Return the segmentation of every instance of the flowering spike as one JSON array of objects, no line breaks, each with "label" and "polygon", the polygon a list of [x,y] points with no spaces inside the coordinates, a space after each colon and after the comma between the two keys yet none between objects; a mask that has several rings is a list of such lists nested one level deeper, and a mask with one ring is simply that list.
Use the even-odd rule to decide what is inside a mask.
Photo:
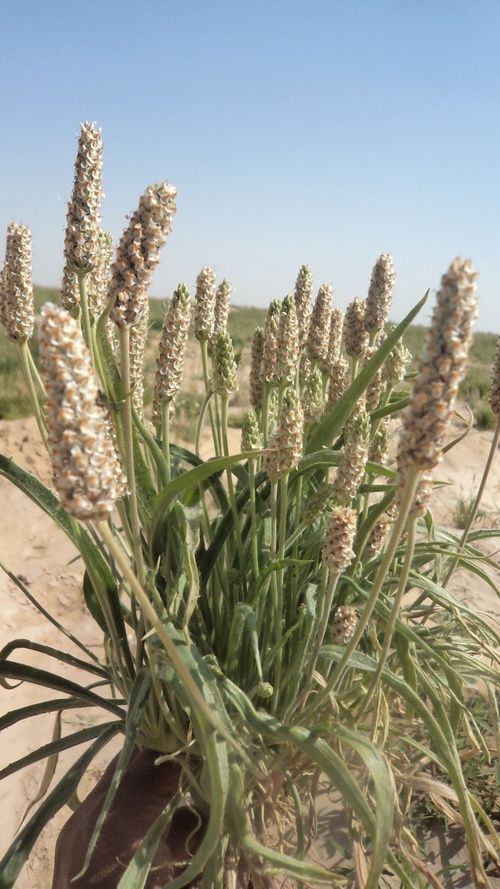
[{"label": "flowering spike", "polygon": [[154,411],[155,419],[159,418],[161,402],[172,400],[180,389],[183,373],[184,359],[188,336],[191,313],[191,302],[189,292],[185,284],[180,284],[175,291],[164,318],[156,366],[154,401]]},{"label": "flowering spike", "polygon": [[242,452],[254,450],[259,450],[262,446],[262,438],[259,427],[257,416],[254,411],[250,411],[245,417],[242,428],[241,439],[241,448]]},{"label": "flowering spike", "polygon": [[263,352],[262,361],[262,378],[264,383],[276,384],[278,377],[277,365],[278,343],[278,336],[281,308],[281,303],[277,300],[273,300],[269,305],[264,328]]},{"label": "flowering spike", "polygon": [[119,243],[115,260],[112,267],[109,297],[114,299],[111,317],[118,327],[123,328],[137,323],[147,304],[149,288],[153,272],[159,261],[159,253],[164,244],[171,229],[173,217],[176,210],[176,189],[165,182],[148,187],[140,199],[138,208],[132,215]]},{"label": "flowering spike", "polygon": [[296,467],[302,455],[303,447],[303,415],[299,396],[293,388],[289,387],[284,392],[277,426],[269,442],[268,449],[264,463],[264,468],[271,480],[276,481],[286,472]]},{"label": "flowering spike", "polygon": [[257,327],[252,337],[251,348],[250,387],[250,398],[252,406],[255,411],[259,410],[262,404],[263,393],[262,366],[264,338],[264,332],[262,327]]},{"label": "flowering spike", "polygon": [[5,261],[0,281],[0,317],[10,340],[17,342],[24,342],[31,337],[34,327],[34,306],[32,276],[32,239],[30,230],[24,226],[13,223],[8,226],[7,235]]},{"label": "flowering spike", "polygon": [[98,246],[98,235],[102,197],[102,162],[103,150],[101,132],[93,123],[83,123],[81,127],[75,164],[75,173],[72,195],[68,204],[65,240],[65,265],[69,270],[88,273],[95,265]]},{"label": "flowering spike", "polygon": [[331,320],[333,287],[329,284],[325,283],[320,286],[312,312],[307,343],[307,349],[309,357],[313,362],[318,361],[322,366],[326,364],[328,356],[330,326]]},{"label": "flowering spike", "polygon": [[322,552],[322,560],[332,574],[339,574],[348,567],[354,557],[353,544],[357,521],[357,514],[352,508],[341,506],[332,510]]},{"label": "flowering spike", "polygon": [[227,325],[230,307],[230,302],[232,286],[228,280],[224,279],[217,288],[215,298],[214,323],[214,335],[227,330]]},{"label": "flowering spike", "polygon": [[459,384],[464,374],[468,349],[472,339],[472,328],[476,313],[476,275],[470,262],[456,258],[442,279],[431,324],[427,334],[426,345],[412,389],[409,406],[402,415],[402,428],[398,450],[398,466],[400,485],[404,486],[410,467],[429,470],[436,466],[442,457],[442,450]]},{"label": "flowering spike", "polygon": [[64,507],[71,515],[82,521],[103,521],[108,519],[115,502],[123,493],[123,478],[113,445],[105,411],[98,402],[98,391],[92,369],[90,356],[77,323],[65,309],[46,303],[42,310],[40,345],[41,368],[47,394],[46,417],[55,486]]},{"label": "flowering spike", "polygon": [[281,384],[290,384],[294,379],[296,374],[299,356],[299,346],[297,318],[294,301],[291,296],[287,296],[282,300],[277,342],[277,375],[278,379]]},{"label": "flowering spike", "polygon": [[300,268],[295,285],[294,296],[299,332],[299,348],[303,349],[307,341],[311,315],[311,300],[313,283],[311,270],[309,266],[304,265]]},{"label": "flowering spike", "polygon": [[214,341],[212,359],[213,365],[212,388],[215,393],[221,396],[227,396],[237,388],[236,367],[233,344],[230,336],[226,330],[218,334]]},{"label": "flowering spike", "polygon": [[194,316],[194,330],[196,338],[201,341],[211,341],[214,335],[215,321],[215,311],[216,293],[215,284],[216,278],[215,273],[210,266],[204,266],[201,270],[196,281]]},{"label": "flowering spike", "polygon": [[395,278],[394,263],[391,254],[382,254],[378,259],[373,268],[369,289],[366,301],[365,325],[368,333],[377,336],[381,334],[388,319]]},{"label": "flowering spike", "polygon": [[363,354],[366,348],[368,341],[368,337],[365,326],[365,301],[356,297],[347,307],[345,314],[343,333],[344,339],[344,347],[347,355],[351,357],[357,358]]}]

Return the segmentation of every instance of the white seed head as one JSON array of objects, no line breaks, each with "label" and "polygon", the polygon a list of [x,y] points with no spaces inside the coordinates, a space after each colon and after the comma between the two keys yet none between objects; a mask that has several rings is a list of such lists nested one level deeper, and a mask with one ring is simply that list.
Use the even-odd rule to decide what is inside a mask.
[{"label": "white seed head", "polygon": [[368,294],[366,301],[365,322],[367,333],[379,335],[383,330],[388,319],[391,303],[392,293],[395,280],[395,274],[393,258],[390,254],[382,254],[378,259],[373,268]]},{"label": "white seed head", "polygon": [[391,388],[402,382],[413,357],[401,340],[398,340],[384,362],[382,373],[385,385]]},{"label": "white seed head", "polygon": [[357,523],[357,514],[353,509],[340,505],[332,510],[328,527],[322,551],[322,560],[332,574],[339,574],[347,568],[354,557],[353,544]]},{"label": "white seed head", "polygon": [[386,513],[382,513],[377,520],[372,529],[366,545],[366,552],[369,557],[373,557],[379,554],[382,550],[386,540],[388,531],[392,523],[392,517]]},{"label": "white seed head", "polygon": [[330,284],[325,283],[320,286],[312,312],[307,343],[307,349],[309,358],[313,361],[319,362],[321,367],[326,364],[328,357],[329,341],[332,305],[333,289]]},{"label": "white seed head", "polygon": [[354,608],[350,606],[339,606],[333,618],[331,629],[332,640],[334,644],[343,645],[347,645],[353,637],[358,624],[358,615]]},{"label": "white seed head", "polygon": [[299,396],[293,388],[289,387],[284,392],[280,411],[277,426],[269,442],[268,449],[264,462],[264,468],[272,482],[279,479],[283,473],[289,471],[297,466],[303,452],[303,414]]},{"label": "white seed head", "polygon": [[118,327],[126,327],[137,323],[148,302],[148,290],[154,270],[159,261],[160,250],[164,245],[172,226],[172,222],[176,209],[176,189],[165,181],[148,187],[140,199],[138,208],[132,215],[120,241],[112,268],[109,295],[114,301],[111,317]]},{"label": "white seed head", "polygon": [[331,315],[327,359],[322,369],[329,374],[331,366],[341,357],[342,338],[344,319],[344,313],[338,307],[333,307]]},{"label": "white seed head", "polygon": [[335,494],[337,500],[342,503],[348,503],[356,497],[365,472],[368,455],[370,432],[370,418],[362,406],[355,414],[350,417],[345,430],[345,443],[334,484]]},{"label": "white seed head", "polygon": [[459,384],[464,375],[468,350],[472,337],[472,328],[476,313],[476,275],[470,262],[457,258],[442,279],[436,302],[431,325],[427,334],[426,346],[412,390],[410,403],[402,416],[402,427],[398,450],[398,469],[401,487],[405,483],[410,466],[429,471],[440,462],[445,437],[447,433]]},{"label": "white seed head", "polygon": [[144,362],[147,339],[149,328],[149,316],[150,312],[148,300],[140,317],[137,323],[130,328],[129,351],[130,349],[130,382],[133,405],[141,418],[143,414],[144,404]]},{"label": "white seed head", "polygon": [[191,314],[191,302],[189,292],[185,284],[180,284],[175,291],[164,318],[156,366],[154,401],[154,412],[155,420],[159,420],[161,401],[172,401],[181,387]]},{"label": "white seed head", "polygon": [[215,320],[216,287],[215,289],[216,278],[215,273],[210,266],[204,266],[201,270],[196,281],[194,316],[194,331],[197,339],[210,341],[214,338]]},{"label": "white seed head", "polygon": [[[376,372],[366,390],[366,404],[369,412],[375,411],[379,405],[385,390],[385,384],[383,376],[383,365]],[[363,356],[363,363],[365,366],[377,351],[376,347],[367,347]]]},{"label": "white seed head", "polygon": [[347,361],[342,356],[330,364],[327,396],[327,403],[326,407],[327,411],[331,411],[346,390],[349,384],[349,370]]},{"label": "white seed head", "polygon": [[299,334],[299,348],[302,349],[305,345],[307,341],[311,315],[311,302],[313,282],[311,268],[304,264],[300,269],[295,283],[294,298],[298,324]]},{"label": "white seed head", "polygon": [[103,149],[101,132],[93,123],[82,123],[81,128],[75,165],[74,185],[71,198],[68,204],[65,240],[65,264],[71,270],[86,273],[92,269],[95,263],[98,246],[98,235],[102,198],[102,167]]},{"label": "white seed head", "polygon": [[389,456],[388,451],[390,440],[390,420],[387,418],[382,418],[370,444],[369,453],[369,460],[374,463],[384,466],[387,464]]},{"label": "white seed head", "polygon": [[97,238],[97,249],[94,267],[89,274],[87,285],[89,311],[92,318],[97,320],[105,308],[110,282],[113,259],[113,239],[111,234],[99,228]]},{"label": "white seed head", "polygon": [[299,348],[298,327],[295,303],[291,296],[287,296],[282,300],[280,315],[277,342],[277,379],[282,384],[289,384],[295,379],[299,358]]},{"label": "white seed head", "polygon": [[419,518],[423,517],[432,498],[432,493],[433,489],[432,482],[432,477],[430,471],[424,471],[420,477],[409,515],[413,518]]},{"label": "white seed head", "polygon": [[304,418],[307,423],[313,422],[319,419],[323,413],[324,409],[324,398],[322,373],[318,366],[311,370],[306,379],[302,393],[302,405],[304,414]]},{"label": "white seed head", "polygon": [[345,313],[343,332],[344,346],[347,355],[351,357],[357,358],[364,353],[368,343],[368,336],[365,325],[365,301],[356,297],[348,306]]},{"label": "white seed head", "polygon": [[24,226],[13,223],[8,226],[6,245],[5,260],[0,281],[0,317],[9,338],[14,342],[24,342],[31,337],[34,327],[34,307],[32,277],[32,239],[30,230]]},{"label": "white seed head", "polygon": [[224,279],[217,288],[215,300],[214,321],[214,335],[227,330],[227,324],[229,315],[232,286],[228,280]]},{"label": "white seed head", "polygon": [[123,493],[123,476],[114,450],[105,411],[99,403],[97,386],[92,369],[90,356],[77,323],[66,310],[48,303],[42,309],[40,344],[41,369],[47,395],[46,417],[55,486],[64,507],[70,514],[81,521],[106,520],[111,513],[115,502]]},{"label": "white seed head", "polygon": [[276,384],[278,381],[278,367],[277,363],[278,347],[278,336],[281,308],[281,303],[277,300],[273,300],[270,305],[267,314],[264,329],[264,334],[262,364],[262,379],[264,383]]}]

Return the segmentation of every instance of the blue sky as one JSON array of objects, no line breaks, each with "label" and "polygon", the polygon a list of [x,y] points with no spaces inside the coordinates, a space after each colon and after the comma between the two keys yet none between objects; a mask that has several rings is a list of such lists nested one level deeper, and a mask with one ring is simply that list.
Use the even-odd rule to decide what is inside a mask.
[{"label": "blue sky", "polygon": [[34,238],[34,278],[40,284],[60,283],[66,204],[71,189],[77,132],[81,120],[94,120],[102,127],[105,147],[105,193],[103,224],[118,238],[145,185],[166,178],[178,187],[178,213],[151,292],[164,297],[181,279],[191,285],[201,265],[208,263],[233,282],[236,303],[263,305],[291,290],[299,265],[311,264],[317,284],[330,279],[341,307],[355,296],[365,296],[373,263],[381,252],[393,252],[398,275],[392,316],[398,320],[428,287],[434,288],[455,254],[471,256],[480,274],[480,328],[500,332],[500,52],[500,4],[496,2],[382,0],[371,2],[311,0],[144,0],[137,2],[50,0],[0,1],[0,70],[2,122],[0,145],[0,232],[13,220],[31,226]]}]

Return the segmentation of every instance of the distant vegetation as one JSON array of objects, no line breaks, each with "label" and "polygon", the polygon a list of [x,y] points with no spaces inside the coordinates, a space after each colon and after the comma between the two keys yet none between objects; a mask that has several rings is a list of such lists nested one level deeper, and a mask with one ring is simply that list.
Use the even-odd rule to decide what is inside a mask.
[{"label": "distant vegetation", "polygon": [[[476,428],[489,429],[494,427],[494,418],[488,403],[490,380],[490,369],[493,362],[497,336],[490,333],[476,333],[470,353],[470,365],[465,378],[460,387],[461,397],[470,407],[474,414]],[[18,368],[15,348],[9,342],[0,327],[0,419],[13,419],[29,415],[31,411],[27,394]],[[263,324],[266,310],[253,307],[234,307],[229,318],[229,331],[233,339],[236,351],[240,351],[249,346],[252,334],[256,327]],[[424,326],[416,325],[409,328],[404,341],[414,357],[418,357],[422,350],[426,330]],[[162,325],[166,302],[155,298],[151,303],[150,317],[153,336],[158,335]],[[178,404],[179,413],[186,412],[185,421],[191,424],[199,409],[199,398],[194,392],[192,398],[187,398],[186,404]],[[46,301],[58,302],[58,289],[37,287],[34,292],[37,310]],[[150,371],[154,364],[154,352],[150,352],[147,359]],[[36,340],[32,346],[36,358]]]}]

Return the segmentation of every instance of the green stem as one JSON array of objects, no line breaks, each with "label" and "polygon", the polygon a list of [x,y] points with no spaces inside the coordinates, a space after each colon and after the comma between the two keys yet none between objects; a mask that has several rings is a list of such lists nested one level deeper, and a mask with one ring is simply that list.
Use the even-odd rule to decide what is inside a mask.
[{"label": "green stem", "polygon": [[27,355],[30,372],[32,378],[38,390],[39,396],[42,402],[45,401],[46,396],[45,389],[31,351],[27,345]]},{"label": "green stem", "polygon": [[195,452],[198,457],[200,456],[200,451],[201,435],[205,414],[208,407],[213,396],[213,392],[208,391],[201,407],[198,419],[195,437]]},{"label": "green stem", "polygon": [[255,471],[252,459],[248,463],[250,500],[251,530],[251,542],[252,562],[254,578],[254,583],[257,583],[260,571],[259,564],[258,539],[258,530],[256,504],[255,485]]},{"label": "green stem", "polygon": [[136,568],[141,585],[145,584],[145,569],[143,559],[140,522],[139,518],[137,496],[134,461],[134,441],[132,407],[132,396],[130,382],[130,327],[120,327],[119,333],[121,378],[122,382],[122,417],[124,448],[124,463],[130,493],[128,498],[133,551]]},{"label": "green stem", "polygon": [[48,441],[45,421],[41,409],[31,371],[29,359],[28,355],[29,351],[28,345],[26,341],[22,341],[17,343],[20,364],[24,379],[28,390],[31,403],[36,420],[44,445],[48,450]]},{"label": "green stem", "polygon": [[175,671],[181,680],[189,696],[196,711],[200,712],[214,729],[219,732],[238,753],[242,753],[241,747],[235,741],[209,705],[199,688],[189,668],[184,661],[173,638],[169,635],[163,622],[159,617],[131,566],[125,553],[117,543],[107,524],[99,522],[98,529],[100,534],[113,558],[116,562],[133,595],[136,599],[146,620],[155,631],[163,644],[168,657]]},{"label": "green stem", "polygon": [[[279,702],[283,657],[283,643],[284,599],[283,595],[284,577],[284,567],[274,573],[276,586],[275,595],[276,608],[275,621],[275,662],[273,707],[274,713]],[[285,557],[288,503],[288,472],[284,472],[279,482],[279,499],[278,540],[276,556],[278,562],[282,562]],[[276,527],[276,520],[273,525]]]},{"label": "green stem", "polygon": [[[232,515],[237,549],[240,566],[240,571],[244,595],[246,596],[246,580],[244,550],[241,531],[239,515],[236,503],[231,467],[227,467],[226,473],[228,492]],[[228,396],[226,395],[221,397],[221,419],[222,447],[224,456],[229,456],[229,448],[227,431],[228,407]]]},{"label": "green stem", "polygon": [[479,508],[496,452],[500,436],[500,417],[498,417],[488,457],[474,502],[469,514],[460,542],[458,549],[455,554],[451,565],[442,584],[443,588],[447,586],[456,568],[460,556],[463,552],[467,542],[470,531]]},{"label": "green stem", "polygon": [[170,412],[171,402],[169,398],[168,400],[162,400],[160,409],[161,411],[162,448],[166,463],[166,482],[168,483],[171,478],[170,442]]},{"label": "green stem", "polygon": [[399,541],[404,529],[418,483],[419,472],[414,466],[409,472],[401,497],[399,513],[394,525],[384,556],[380,563],[370,594],[367,600],[354,634],[347,646],[344,653],[328,680],[327,684],[317,695],[312,703],[300,712],[301,720],[316,711],[317,707],[323,703],[339,684],[348,666],[349,661],[364,633],[375,607],[398,546]]},{"label": "green stem", "polygon": [[367,710],[377,686],[388,656],[396,622],[398,618],[410,571],[415,547],[417,518],[413,517],[408,524],[408,537],[405,548],[405,556],[399,577],[399,581],[392,608],[386,623],[382,649],[376,670],[373,675],[366,695],[363,700],[355,721],[360,721]]},{"label": "green stem", "polygon": [[96,366],[94,344],[91,321],[88,302],[87,283],[87,273],[78,270],[77,276],[79,291],[83,334],[85,342],[89,350],[94,371],[96,373]]},{"label": "green stem", "polygon": [[[303,482],[303,478],[301,475],[296,483],[295,498],[295,525],[297,528],[300,524],[300,519],[302,502]],[[299,571],[298,566],[294,566],[292,570],[292,578],[290,598],[291,603],[295,608],[298,592],[298,583]],[[299,554],[299,540],[297,536],[294,541],[292,556],[297,561]]]},{"label": "green stem", "polygon": [[[211,393],[211,387],[208,366],[208,340],[205,338],[200,340],[201,353],[202,357],[202,364],[205,389],[207,396]],[[208,399],[208,408],[212,433],[215,455],[220,456],[222,452],[222,445],[214,414],[213,406]]]},{"label": "green stem", "polygon": [[271,387],[269,383],[265,382],[263,388],[263,394],[261,410],[261,421],[260,425],[264,447],[267,445],[268,437],[268,419],[269,399]]},{"label": "green stem", "polygon": [[[326,635],[332,607],[333,600],[340,574],[330,574],[324,596],[322,609],[319,626],[316,635],[315,645],[308,673],[308,681],[306,686],[306,690],[312,679],[317,663],[318,657]],[[327,569],[324,567],[323,578]]]}]

